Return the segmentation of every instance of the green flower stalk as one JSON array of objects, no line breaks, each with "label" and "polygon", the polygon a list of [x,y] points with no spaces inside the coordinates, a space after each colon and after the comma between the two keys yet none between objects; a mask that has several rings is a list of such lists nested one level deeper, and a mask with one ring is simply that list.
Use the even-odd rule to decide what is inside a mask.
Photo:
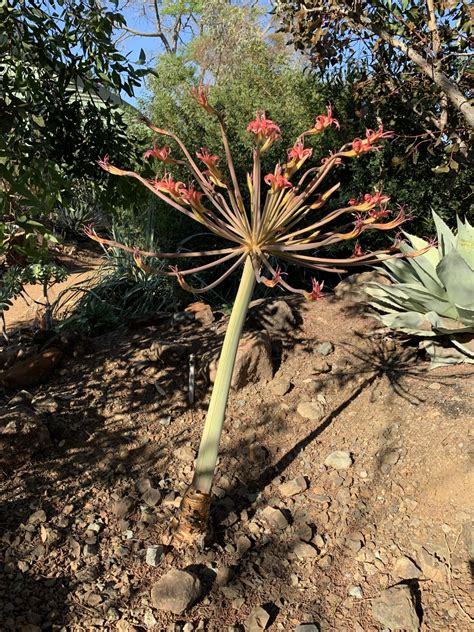
[{"label": "green flower stalk", "polygon": [[[156,134],[170,138],[177,144],[182,156],[174,160],[169,147],[154,148],[146,152],[145,157],[157,159],[165,164],[186,166],[195,182],[176,181],[168,171],[161,179],[147,180],[138,174],[111,165],[107,157],[98,162],[103,169],[116,175],[133,177],[173,208],[201,224],[211,233],[224,239],[230,246],[215,250],[180,253],[145,252],[99,237],[91,227],[85,230],[89,236],[102,244],[121,248],[132,253],[138,266],[147,271],[154,271],[144,263],[143,257],[166,259],[210,258],[209,263],[181,270],[174,266],[155,272],[175,277],[183,288],[195,294],[201,294],[215,287],[238,269],[243,267],[241,281],[226,333],[198,455],[193,480],[183,499],[176,539],[192,543],[205,537],[207,531],[211,490],[237,349],[255,283],[262,283],[269,287],[280,286],[309,300],[321,298],[323,285],[314,279],[309,290],[291,286],[284,278],[285,274],[275,261],[297,264],[312,270],[343,272],[350,266],[380,262],[381,258],[401,256],[397,240],[387,249],[364,253],[357,242],[352,257],[335,259],[316,256],[316,251],[325,246],[356,238],[367,230],[392,230],[407,220],[403,208],[391,219],[388,207],[389,198],[378,193],[365,195],[325,214],[320,212],[340,184],[321,192],[322,184],[329,173],[344,161],[380,149],[380,141],[394,135],[380,127],[377,131],[367,130],[364,140],[357,138],[322,160],[320,165],[309,169],[296,180],[295,175],[312,155],[312,149],[303,145],[306,137],[322,133],[329,127],[340,127],[329,106],[326,115],[317,116],[313,127],[303,132],[288,151],[286,161],[262,178],[261,157],[280,137],[280,127],[260,111],[246,129],[255,139],[252,172],[246,176],[251,201],[246,208],[240,188],[222,115],[209,102],[207,87],[201,86],[192,93],[198,103],[212,116],[216,117],[220,126],[227,168],[221,167],[221,158],[201,147],[195,158],[207,168],[201,168],[178,136],[172,132],[156,127],[148,119],[143,120]],[[185,277],[228,263],[226,271],[207,286],[198,288],[190,285]],[[422,251],[405,252],[402,256],[418,256]],[[337,220],[342,220],[339,226],[334,225]]]}]

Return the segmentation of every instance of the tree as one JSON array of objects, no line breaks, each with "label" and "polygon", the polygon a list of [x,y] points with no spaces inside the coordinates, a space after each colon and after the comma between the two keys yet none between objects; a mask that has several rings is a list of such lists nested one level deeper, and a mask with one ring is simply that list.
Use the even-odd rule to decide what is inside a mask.
[{"label": "tree", "polygon": [[374,1],[344,0],[278,0],[276,10],[294,46],[308,54],[312,64],[323,72],[334,70],[343,71],[355,63],[364,66],[371,81],[376,83],[379,99],[388,99],[395,93],[402,95],[411,106],[414,114],[429,135],[446,141],[447,136],[466,154],[468,137],[474,128],[474,107],[471,102],[472,92],[470,81],[473,51],[469,41],[471,25],[468,3],[464,0],[378,0]]}]

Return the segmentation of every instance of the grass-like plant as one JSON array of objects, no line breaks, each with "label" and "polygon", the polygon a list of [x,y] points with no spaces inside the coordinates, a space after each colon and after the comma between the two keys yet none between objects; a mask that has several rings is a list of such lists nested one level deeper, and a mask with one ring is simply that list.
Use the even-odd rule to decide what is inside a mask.
[{"label": "grass-like plant", "polygon": [[[225,337],[198,454],[193,480],[182,501],[179,526],[175,537],[182,541],[195,541],[206,536],[212,484],[236,354],[248,307],[256,282],[271,287],[280,286],[309,300],[320,299],[323,285],[313,278],[311,289],[295,288],[289,284],[275,260],[301,265],[312,270],[342,272],[348,266],[378,262],[381,256],[398,256],[398,241],[387,249],[364,253],[357,242],[352,257],[344,259],[325,258],[315,254],[320,248],[356,238],[369,229],[387,231],[399,226],[407,219],[403,208],[391,219],[388,207],[389,198],[376,191],[327,213],[321,212],[327,202],[339,187],[339,183],[326,190],[321,188],[326,176],[346,159],[357,158],[366,153],[379,150],[381,141],[393,135],[381,126],[377,131],[367,130],[365,137],[346,144],[300,176],[296,175],[314,151],[305,145],[305,140],[331,127],[340,128],[329,106],[325,115],[317,116],[313,127],[303,132],[288,151],[285,161],[276,165],[273,172],[262,176],[261,157],[280,136],[280,128],[261,111],[248,125],[247,131],[254,136],[253,168],[247,177],[250,202],[246,207],[237,176],[222,114],[210,104],[208,89],[202,86],[193,91],[195,99],[211,115],[217,118],[221,132],[227,166],[225,170],[221,167],[221,158],[202,148],[194,157],[176,133],[161,129],[144,119],[151,130],[174,141],[183,156],[174,159],[168,146],[159,149],[156,145],[144,155],[170,165],[187,166],[195,182],[175,181],[170,172],[151,181],[134,172],[111,165],[107,157],[98,162],[108,173],[137,179],[154,194],[178,211],[202,224],[208,231],[220,237],[230,245],[218,250],[177,253],[139,251],[99,237],[91,227],[87,231],[90,237],[105,245],[122,248],[133,253],[138,267],[150,270],[143,258],[176,259],[210,258],[210,262],[183,270],[173,266],[157,273],[174,276],[183,288],[199,295],[217,286],[240,268],[244,268]],[[192,287],[185,278],[227,263],[227,270],[206,287]]]}]

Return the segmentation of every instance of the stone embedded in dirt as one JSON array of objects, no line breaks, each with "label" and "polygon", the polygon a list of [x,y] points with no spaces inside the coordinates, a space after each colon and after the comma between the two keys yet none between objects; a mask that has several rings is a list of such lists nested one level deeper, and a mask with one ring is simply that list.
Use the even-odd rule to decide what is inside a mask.
[{"label": "stone embedded in dirt", "polygon": [[351,586],[348,591],[349,596],[353,597],[357,599],[362,599],[363,597],[363,592],[361,587],[359,586]]},{"label": "stone embedded in dirt", "polygon": [[234,571],[232,567],[224,566],[220,566],[217,571],[216,580],[217,585],[223,587],[227,586],[227,585],[234,575]]},{"label": "stone embedded in dirt", "polygon": [[297,407],[297,413],[304,418],[313,421],[319,421],[324,417],[325,413],[324,406],[319,402],[300,402]]},{"label": "stone embedded in dirt", "polygon": [[347,470],[352,466],[353,462],[350,452],[337,450],[328,455],[324,462],[324,466],[331,467],[337,470]]},{"label": "stone embedded in dirt", "polygon": [[261,512],[261,517],[273,528],[278,530],[282,530],[288,527],[288,522],[284,514],[278,509],[274,508],[270,506],[266,506]]},{"label": "stone embedded in dirt", "polygon": [[270,619],[270,615],[263,607],[258,607],[253,610],[249,616],[245,621],[244,625],[246,632],[259,632],[266,629]]},{"label": "stone embedded in dirt", "polygon": [[200,580],[195,576],[188,572],[176,569],[173,569],[168,572],[152,587],[151,596],[152,605],[159,610],[169,611],[175,614],[181,614],[195,602],[201,595],[202,589]]},{"label": "stone embedded in dirt", "polygon": [[148,566],[156,567],[163,558],[164,556],[164,549],[163,545],[156,545],[152,546],[148,546],[146,550],[146,554],[145,561]]},{"label": "stone embedded in dirt", "polygon": [[329,355],[334,352],[334,346],[331,342],[327,341],[322,343],[321,343],[316,346],[315,349],[316,352],[323,356],[325,356]]},{"label": "stone embedded in dirt", "polygon": [[383,591],[379,597],[373,600],[372,605],[372,614],[377,621],[390,630],[403,630],[409,632],[417,632],[420,624],[418,616],[416,612],[414,597],[409,586],[405,585],[398,585]]},{"label": "stone embedded in dirt", "polygon": [[295,628],[294,632],[320,632],[320,629],[318,625],[314,623],[308,623],[304,624],[300,624]]},{"label": "stone embedded in dirt", "polygon": [[0,464],[4,466],[16,466],[21,464],[27,460],[34,454],[42,450],[47,450],[51,445],[51,441],[48,429],[40,420],[34,412],[29,409],[22,407],[16,407],[0,415]]},{"label": "stone embedded in dirt", "polygon": [[268,450],[264,447],[257,443],[252,443],[248,448],[248,455],[250,462],[258,464],[264,462],[267,458],[268,454]]},{"label": "stone embedded in dirt", "polygon": [[308,483],[304,476],[299,476],[280,485],[278,489],[282,496],[286,497],[290,497],[303,492],[308,488]]},{"label": "stone embedded in dirt", "polygon": [[200,302],[195,302],[189,305],[185,308],[185,311],[193,315],[195,320],[196,321],[205,326],[210,324],[214,322],[214,316],[211,308],[206,302],[198,301]]},{"label": "stone embedded in dirt", "polygon": [[122,519],[133,512],[135,502],[132,498],[126,497],[115,501],[112,506],[112,510],[114,514],[117,518]]},{"label": "stone embedded in dirt", "polygon": [[332,366],[325,358],[320,356],[317,356],[311,359],[311,370],[315,373],[327,373],[331,371]]},{"label": "stone embedded in dirt", "polygon": [[43,523],[46,522],[46,514],[44,510],[40,509],[31,514],[28,519],[28,523],[33,524]]},{"label": "stone embedded in dirt", "polygon": [[272,391],[275,395],[282,396],[289,392],[291,384],[288,380],[281,378],[277,379],[274,379],[271,383],[270,387]]},{"label": "stone embedded in dirt", "polygon": [[0,384],[7,388],[13,388],[24,387],[41,384],[46,381],[54,369],[62,359],[63,354],[61,350],[56,348],[51,347],[25,360],[16,363],[0,377]]},{"label": "stone embedded in dirt", "polygon": [[306,542],[298,542],[293,548],[293,553],[302,561],[310,559],[314,559],[318,557],[318,552],[316,548],[310,544]]},{"label": "stone embedded in dirt", "polygon": [[441,582],[446,581],[447,560],[449,557],[449,553],[444,545],[437,545],[433,543],[427,543],[415,542],[413,543],[416,553],[416,560],[424,576],[436,582]]},{"label": "stone embedded in dirt", "polygon": [[42,395],[34,398],[31,402],[31,404],[36,411],[40,413],[45,413],[52,414],[58,411],[59,407],[58,403],[53,396],[49,395]]},{"label": "stone embedded in dirt", "polygon": [[154,507],[160,502],[161,498],[161,494],[159,490],[154,488],[151,488],[144,492],[142,496],[142,500],[150,507]]},{"label": "stone embedded in dirt", "polygon": [[177,459],[181,461],[188,462],[194,462],[196,454],[196,452],[191,446],[185,445],[187,446],[182,446],[177,449],[174,453]]},{"label": "stone embedded in dirt", "polygon": [[177,342],[159,341],[155,341],[151,346],[148,355],[151,360],[158,360],[167,365],[173,365],[183,360],[190,353],[190,349],[189,345],[185,345]]},{"label": "stone embedded in dirt", "polygon": [[296,319],[291,308],[285,300],[279,300],[267,301],[264,299],[258,299],[250,303],[248,317],[248,324],[254,328],[261,328],[267,331],[271,336],[278,336],[295,330]]},{"label": "stone embedded in dirt", "polygon": [[[267,333],[263,331],[251,334],[244,334],[240,341],[235,362],[232,380],[232,387],[237,390],[243,388],[249,384],[258,382],[264,380],[271,380],[273,376],[273,365],[272,358],[271,341]],[[209,362],[209,378],[211,383],[214,382],[217,370],[218,360],[215,358]]]},{"label": "stone embedded in dirt", "polygon": [[143,621],[147,629],[152,628],[158,624],[158,622],[153,613],[151,609],[152,608],[147,608],[145,612],[143,617]]},{"label": "stone embedded in dirt", "polygon": [[375,282],[386,285],[390,284],[389,278],[375,271],[368,271],[366,272],[353,274],[347,277],[336,286],[334,290],[334,296],[338,299],[345,299],[356,303],[367,302],[370,298],[363,289],[364,285],[369,282]]},{"label": "stone embedded in dirt", "polygon": [[246,536],[245,535],[241,535],[237,538],[236,545],[237,552],[239,555],[243,555],[251,548],[252,544],[251,540]]},{"label": "stone embedded in dirt", "polygon": [[411,559],[405,556],[401,556],[396,560],[392,570],[392,575],[398,578],[405,580],[415,579],[419,578],[421,574],[421,570],[417,566]]},{"label": "stone embedded in dirt", "polygon": [[388,449],[382,453],[379,457],[380,468],[382,472],[386,473],[390,470],[391,466],[395,465],[400,459],[400,454],[399,450],[395,449]]}]

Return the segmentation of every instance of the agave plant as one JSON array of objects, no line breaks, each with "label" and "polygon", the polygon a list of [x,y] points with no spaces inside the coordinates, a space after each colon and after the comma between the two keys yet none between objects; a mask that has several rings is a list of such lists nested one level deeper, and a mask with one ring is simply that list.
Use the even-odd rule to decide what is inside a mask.
[{"label": "agave plant", "polygon": [[[323,284],[313,278],[311,289],[291,287],[275,260],[301,265],[312,270],[343,272],[346,267],[375,262],[382,256],[398,256],[398,242],[384,250],[364,253],[357,243],[352,258],[330,259],[315,254],[316,250],[339,242],[354,239],[369,229],[386,231],[397,227],[406,220],[404,209],[389,219],[388,198],[379,193],[367,194],[359,200],[350,200],[339,208],[323,214],[321,210],[340,185],[320,190],[329,173],[346,159],[356,158],[380,148],[380,141],[393,135],[381,128],[367,131],[364,139],[356,138],[298,177],[297,173],[312,154],[312,149],[304,144],[307,137],[316,135],[331,127],[340,128],[329,106],[325,115],[318,116],[313,127],[303,132],[288,151],[286,160],[262,177],[261,157],[280,136],[280,127],[260,111],[246,129],[254,137],[253,168],[247,177],[248,205],[241,192],[222,115],[210,104],[208,89],[202,85],[192,93],[200,106],[217,119],[221,132],[227,167],[223,170],[220,157],[203,148],[194,157],[175,133],[154,126],[148,119],[143,120],[156,134],[172,139],[179,149],[181,156],[173,159],[170,147],[153,147],[144,155],[170,165],[187,166],[195,183],[176,181],[170,173],[150,181],[136,173],[111,165],[107,157],[98,162],[108,173],[137,179],[154,194],[180,212],[203,225],[207,231],[221,237],[228,245],[218,250],[178,253],[146,252],[130,248],[98,236],[91,227],[87,231],[90,237],[107,246],[120,247],[133,253],[138,266],[151,271],[143,257],[176,260],[210,258],[210,262],[183,270],[175,266],[156,272],[175,277],[184,289],[200,294],[215,287],[240,268],[244,269],[226,332],[192,482],[183,498],[176,538],[182,541],[194,541],[205,536],[208,522],[211,489],[237,348],[255,283],[262,283],[270,287],[279,286],[313,301],[321,297]],[[193,287],[185,280],[188,276],[228,263],[228,267],[222,275],[205,287]]]},{"label": "agave plant", "polygon": [[[437,231],[437,247],[433,247],[417,258],[385,260],[381,269],[393,282],[390,286],[370,282],[365,289],[372,298],[370,304],[385,314],[376,316],[387,326],[405,333],[422,337],[420,344],[431,356],[433,366],[463,362],[474,363],[474,229],[467,220],[463,222],[457,217],[457,235],[453,233],[441,218],[433,211],[433,217]],[[412,247],[418,249],[425,247],[430,243],[413,235],[405,233]],[[407,244],[401,244],[401,249],[404,253],[411,247]]]}]

